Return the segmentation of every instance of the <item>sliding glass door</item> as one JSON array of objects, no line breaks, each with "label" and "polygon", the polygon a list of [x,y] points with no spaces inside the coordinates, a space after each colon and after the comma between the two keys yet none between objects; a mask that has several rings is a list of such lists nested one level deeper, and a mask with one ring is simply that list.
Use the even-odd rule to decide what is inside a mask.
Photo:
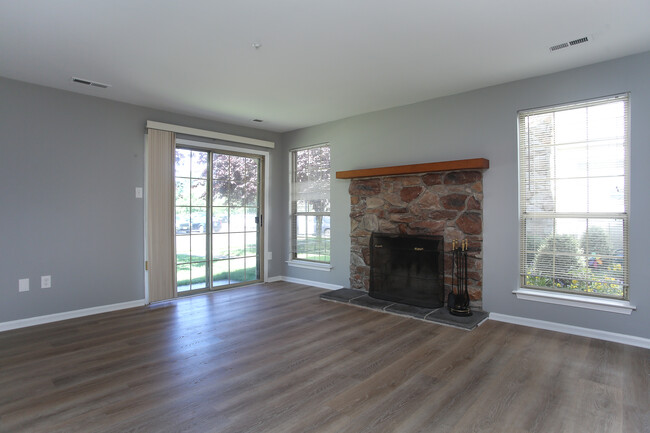
[{"label": "sliding glass door", "polygon": [[248,154],[177,147],[175,158],[175,176],[176,186],[175,211],[176,277],[178,295],[231,287],[247,283],[261,281],[262,221],[262,178],[263,156]]}]

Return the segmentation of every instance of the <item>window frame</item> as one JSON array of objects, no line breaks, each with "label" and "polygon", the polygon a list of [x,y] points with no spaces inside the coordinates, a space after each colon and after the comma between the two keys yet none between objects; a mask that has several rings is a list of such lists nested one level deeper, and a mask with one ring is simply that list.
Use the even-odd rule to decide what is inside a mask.
[{"label": "window frame", "polygon": [[298,152],[304,151],[317,148],[326,147],[330,149],[330,160],[329,162],[330,178],[327,190],[327,200],[330,201],[331,185],[331,147],[329,142],[326,142],[317,144],[291,149],[289,153],[290,174],[289,181],[289,207],[290,225],[289,229],[290,235],[290,247],[288,265],[295,267],[317,270],[327,271],[331,271],[331,243],[327,250],[330,260],[326,261],[298,257],[297,244],[297,236],[296,229],[298,224],[296,219],[300,216],[314,216],[329,217],[330,221],[330,234],[331,232],[331,202],[329,211],[316,212],[300,211],[297,210],[297,201],[294,199],[297,169],[296,165]]},{"label": "window frame", "polygon": [[[523,299],[611,311],[601,307],[606,304],[610,307],[626,309],[627,315],[633,307],[629,305],[629,245],[630,185],[630,93],[623,93],[615,95],[602,97],[576,102],[559,104],[541,108],[522,110],[517,113],[518,131],[519,211],[519,257],[520,289],[514,291],[518,298]],[[607,104],[617,101],[624,101],[624,132],[622,145],[624,150],[623,167],[624,190],[623,195],[623,212],[595,212],[588,210],[584,212],[573,212],[543,211],[527,212],[525,187],[529,184],[527,175],[530,171],[524,162],[529,161],[523,154],[528,144],[524,136],[525,121],[528,116],[549,113],[555,113],[583,107],[588,107]],[[613,218],[622,220],[623,260],[624,264],[622,285],[624,290],[622,296],[599,293],[590,293],[585,291],[526,284],[527,270],[526,254],[530,252],[527,247],[526,221],[541,216],[552,219],[555,226],[559,217],[584,218],[587,222],[593,219]],[[584,142],[587,147],[594,141],[587,138]],[[553,273],[545,278],[558,278]],[[553,233],[554,239],[557,239],[558,234]],[[589,174],[585,179],[593,179]],[[554,149],[558,144],[552,144]],[[549,175],[548,180],[554,179]],[[554,197],[554,204],[558,198]]]},{"label": "window frame", "polygon": [[[267,249],[269,232],[266,227],[271,219],[271,210],[268,205],[269,201],[269,171],[270,151],[251,148],[221,143],[220,141],[209,142],[190,138],[183,138],[175,137],[173,155],[177,149],[208,152],[209,154],[216,153],[224,155],[239,156],[258,159],[259,163],[258,167],[260,171],[258,176],[259,184],[262,189],[258,196],[258,204],[259,214],[263,219],[259,227],[260,233],[258,237],[259,245],[259,279],[252,281],[244,281],[224,286],[212,286],[201,289],[177,292],[177,280],[176,273],[174,273],[174,291],[176,297],[191,296],[202,293],[208,293],[268,281],[268,269],[269,253]],[[175,199],[175,192],[176,175],[172,169],[172,200],[173,266],[176,270],[176,248]],[[206,212],[206,222],[209,220]],[[209,259],[209,266],[213,260]],[[208,274],[212,275],[212,268]],[[213,256],[210,251],[209,256]],[[213,206],[205,206],[210,208]]]}]

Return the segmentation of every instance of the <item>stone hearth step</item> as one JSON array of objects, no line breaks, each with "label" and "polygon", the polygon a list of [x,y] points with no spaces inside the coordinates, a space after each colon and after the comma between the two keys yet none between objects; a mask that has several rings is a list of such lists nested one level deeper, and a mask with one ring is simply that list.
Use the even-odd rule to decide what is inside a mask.
[{"label": "stone hearth step", "polygon": [[454,327],[466,330],[471,330],[479,326],[488,318],[489,313],[481,310],[472,310],[472,315],[467,317],[463,317],[451,315],[446,307],[442,307],[434,309],[425,308],[387,301],[370,297],[365,291],[353,289],[344,288],[336,290],[325,292],[320,295],[320,299],[330,301],[342,303],[369,309],[408,317]]}]

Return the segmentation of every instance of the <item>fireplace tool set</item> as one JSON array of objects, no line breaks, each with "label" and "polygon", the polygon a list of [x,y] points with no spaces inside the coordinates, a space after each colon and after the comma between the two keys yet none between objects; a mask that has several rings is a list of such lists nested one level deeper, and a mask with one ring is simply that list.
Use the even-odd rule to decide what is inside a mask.
[{"label": "fireplace tool set", "polygon": [[472,314],[469,303],[467,267],[468,249],[468,240],[466,239],[458,243],[457,239],[452,241],[452,285],[451,290],[448,296],[448,307],[450,314],[458,316],[471,316]]}]

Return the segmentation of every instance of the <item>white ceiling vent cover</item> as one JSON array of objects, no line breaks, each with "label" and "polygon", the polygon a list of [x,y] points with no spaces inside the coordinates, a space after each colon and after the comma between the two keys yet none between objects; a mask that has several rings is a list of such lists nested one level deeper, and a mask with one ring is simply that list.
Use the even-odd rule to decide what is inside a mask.
[{"label": "white ceiling vent cover", "polygon": [[586,43],[590,39],[586,36],[571,41],[565,42],[549,47],[549,51],[552,52],[580,44]]},{"label": "white ceiling vent cover", "polygon": [[102,88],[105,89],[111,87],[111,85],[93,81],[76,77],[72,77],[72,81],[76,83],[94,87]]}]

